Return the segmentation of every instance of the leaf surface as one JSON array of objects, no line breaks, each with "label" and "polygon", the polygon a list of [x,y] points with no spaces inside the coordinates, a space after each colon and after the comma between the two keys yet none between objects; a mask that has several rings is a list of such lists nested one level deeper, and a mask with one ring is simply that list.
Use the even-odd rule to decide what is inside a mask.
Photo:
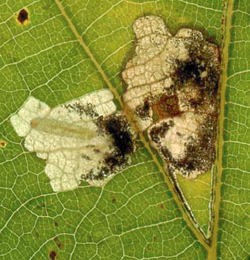
[{"label": "leaf surface", "polygon": [[[116,176],[103,188],[95,188],[83,183],[80,188],[70,192],[54,193],[44,172],[45,162],[26,150],[23,145],[24,140],[16,135],[9,120],[28,97],[32,95],[52,107],[97,89],[106,88],[116,91],[117,106],[124,89],[121,77],[121,72],[129,58],[133,56],[134,38],[131,25],[140,16],[152,14],[161,16],[174,35],[182,27],[193,27],[206,33],[206,37],[220,45],[222,34],[223,1],[177,0],[141,1],[112,0],[108,1],[36,0],[7,1],[3,0],[0,5],[0,76],[1,80],[0,95],[0,138],[6,145],[0,146],[0,259],[161,259],[207,259],[211,250],[204,241],[201,234],[195,230],[172,187],[167,184],[156,159],[142,141],[138,141],[138,148],[132,159],[131,166]],[[229,75],[225,108],[225,120],[222,186],[221,194],[223,201],[221,205],[218,242],[218,256],[222,259],[245,259],[249,252],[249,213],[247,193],[249,189],[248,164],[249,151],[248,122],[249,97],[247,92],[248,80],[248,40],[247,21],[249,14],[247,0],[235,2],[235,13],[233,23],[228,71]],[[17,14],[24,7],[29,11],[29,22],[20,26],[17,21]]]},{"label": "leaf surface", "polygon": [[250,79],[249,68],[250,53],[249,49],[250,45],[249,41],[250,37],[249,30],[250,6],[248,1],[245,0],[241,1],[234,1],[231,13],[231,23],[228,59],[228,65],[226,87],[225,104],[224,108],[225,112],[224,127],[224,141],[222,162],[221,195],[220,214],[218,234],[218,259],[249,259],[250,251],[250,199],[249,195],[250,185],[250,163],[249,159],[250,153],[250,133],[249,129],[250,123],[250,100],[249,83]]}]

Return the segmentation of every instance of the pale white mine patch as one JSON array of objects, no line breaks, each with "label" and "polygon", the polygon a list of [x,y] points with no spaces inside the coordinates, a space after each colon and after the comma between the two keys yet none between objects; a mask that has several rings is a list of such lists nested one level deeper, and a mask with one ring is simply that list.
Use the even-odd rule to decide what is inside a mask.
[{"label": "pale white mine patch", "polygon": [[[51,109],[48,105],[31,96],[25,102],[20,109],[17,114],[13,115],[10,120],[17,134],[22,137],[25,137],[24,145],[29,152],[36,152],[37,156],[46,160],[45,174],[49,177],[51,185],[54,191],[59,191],[72,190],[78,187],[81,181],[84,180],[94,186],[103,186],[127,160],[127,155],[133,150],[131,138],[128,125],[124,116],[116,113],[116,107],[113,101],[113,94],[108,90],[100,90],[88,94]],[[124,148],[119,147],[121,139],[125,134],[127,138],[127,146]]]},{"label": "pale white mine patch", "polygon": [[161,17],[151,16],[145,16],[136,20],[133,27],[136,38],[135,56],[128,61],[122,76],[127,85],[126,91],[123,96],[124,105],[131,111],[135,125],[139,131],[147,130],[151,145],[157,150],[167,164],[170,171],[192,178],[210,169],[215,157],[215,146],[218,104],[218,83],[220,67],[219,50],[217,46],[205,40],[201,32],[186,28],[180,29],[173,37]]}]

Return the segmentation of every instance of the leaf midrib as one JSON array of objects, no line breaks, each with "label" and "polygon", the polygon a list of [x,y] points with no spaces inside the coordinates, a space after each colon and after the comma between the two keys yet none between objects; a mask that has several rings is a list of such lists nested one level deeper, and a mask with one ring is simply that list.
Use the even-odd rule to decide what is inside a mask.
[{"label": "leaf midrib", "polygon": [[230,32],[232,24],[232,16],[233,12],[234,0],[227,0],[225,3],[224,16],[225,20],[223,25],[223,36],[224,34],[222,49],[223,47],[222,58],[222,67],[220,83],[221,87],[219,124],[218,149],[217,148],[218,153],[216,165],[217,167],[214,190],[215,195],[215,199],[213,208],[214,216],[214,223],[212,233],[212,244],[211,248],[208,253],[208,259],[212,260],[216,259],[217,253],[218,240],[219,222],[219,215],[221,199],[221,180],[223,167],[222,163],[223,149],[223,137],[224,121],[225,105],[226,89],[228,77],[227,76],[229,53],[229,47],[231,36]]},{"label": "leaf midrib", "polygon": [[[165,173],[164,169],[149,145],[144,136],[143,133],[139,133],[139,137],[142,142],[144,146],[148,151],[152,158],[154,162],[163,176],[166,183],[174,199],[174,200],[182,214],[183,219],[185,220],[188,226],[196,237],[197,239],[208,252],[210,248],[204,237],[196,228],[189,215],[184,208],[176,193],[170,180]],[[97,61],[92,53],[78,32],[76,28],[71,20],[67,14],[63,6],[59,0],[55,0],[55,2],[62,15],[66,21],[68,25],[88,56],[95,66],[97,70],[101,75],[104,81],[110,90],[114,95],[120,106],[124,111],[124,106],[121,98],[117,91],[113,86],[105,73],[100,65]],[[127,117],[129,122],[135,130],[136,128],[133,121],[130,112],[126,110]]]}]

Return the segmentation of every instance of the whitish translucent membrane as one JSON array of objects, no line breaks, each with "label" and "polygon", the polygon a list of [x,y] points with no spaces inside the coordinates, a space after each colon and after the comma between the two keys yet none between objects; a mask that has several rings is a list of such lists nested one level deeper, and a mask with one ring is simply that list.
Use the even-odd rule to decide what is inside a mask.
[{"label": "whitish translucent membrane", "polygon": [[100,173],[105,165],[104,158],[106,155],[112,153],[114,149],[113,141],[110,135],[105,132],[105,130],[97,126],[98,119],[107,117],[116,112],[116,107],[113,101],[113,94],[108,90],[100,90],[95,92],[87,94],[79,98],[75,99],[51,109],[48,105],[31,96],[25,102],[20,109],[17,114],[13,115],[10,120],[17,134],[22,137],[25,137],[24,146],[31,152],[36,152],[37,156],[46,160],[45,174],[49,177],[53,191],[59,191],[72,190],[79,186],[81,180],[84,179],[94,186],[102,186],[114,175],[105,173],[101,178],[95,179],[95,176]]}]

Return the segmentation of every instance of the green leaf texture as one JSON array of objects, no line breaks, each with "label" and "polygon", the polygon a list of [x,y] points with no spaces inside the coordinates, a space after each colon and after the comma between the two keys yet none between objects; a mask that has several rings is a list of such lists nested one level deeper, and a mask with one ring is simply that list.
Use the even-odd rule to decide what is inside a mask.
[{"label": "green leaf texture", "polygon": [[[248,86],[250,80],[248,66],[249,56],[249,30],[250,4],[245,0],[235,1],[232,23],[225,108],[223,163],[220,217],[215,224],[216,236],[210,247],[193,225],[173,189],[161,172],[160,164],[141,140],[128,168],[114,177],[104,188],[89,187],[85,182],[78,189],[68,192],[54,193],[44,172],[45,162],[26,150],[23,145],[24,140],[18,137],[10,123],[10,118],[31,94],[35,97],[53,107],[92,91],[103,88],[109,88],[117,93],[116,100],[119,108],[119,97],[124,91],[121,72],[127,61],[133,56],[134,38],[132,24],[138,17],[151,14],[161,16],[174,35],[182,27],[191,27],[202,31],[208,39],[220,45],[223,34],[224,0],[154,0],[150,1],[136,0],[104,0],[100,1],[78,0],[0,0],[0,134],[0,259],[8,260],[47,259],[115,259],[248,259],[250,252],[250,216],[249,133],[249,97]],[[29,23],[21,25],[16,21],[17,13],[25,7],[29,13]],[[207,228],[207,223],[197,205],[192,201],[204,227]],[[199,201],[209,200],[205,195]]]},{"label": "green leaf texture", "polygon": [[224,135],[223,160],[223,165],[221,193],[221,201],[218,244],[218,259],[249,259],[250,255],[250,159],[250,133],[249,129],[250,125],[250,93],[249,88],[250,76],[249,72],[250,50],[250,33],[249,29],[250,9],[250,3],[246,0],[234,1],[232,16],[232,26],[230,31],[230,35],[228,67],[228,77],[226,85]]}]

